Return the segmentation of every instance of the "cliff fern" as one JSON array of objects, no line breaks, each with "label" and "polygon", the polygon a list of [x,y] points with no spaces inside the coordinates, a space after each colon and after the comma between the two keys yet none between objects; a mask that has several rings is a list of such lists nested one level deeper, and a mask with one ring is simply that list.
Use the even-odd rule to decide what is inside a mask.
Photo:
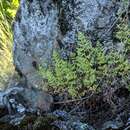
[{"label": "cliff fern", "polygon": [[119,54],[119,53],[112,50],[109,54],[105,54],[103,50],[103,46],[99,43],[97,43],[96,47],[92,47],[92,43],[88,40],[85,37],[81,32],[78,37],[77,47],[76,52],[71,55],[69,59],[70,60],[63,60],[57,52],[54,52],[53,56],[54,66],[47,69],[46,69],[41,66],[39,68],[39,73],[43,78],[48,80],[47,81],[48,87],[54,88],[55,90],[60,91],[67,90],[72,97],[84,95],[86,91],[92,90],[95,91],[99,91],[104,87],[113,87],[117,85],[122,85],[128,87],[128,84],[130,84],[129,76],[130,70],[130,65],[125,55]]}]

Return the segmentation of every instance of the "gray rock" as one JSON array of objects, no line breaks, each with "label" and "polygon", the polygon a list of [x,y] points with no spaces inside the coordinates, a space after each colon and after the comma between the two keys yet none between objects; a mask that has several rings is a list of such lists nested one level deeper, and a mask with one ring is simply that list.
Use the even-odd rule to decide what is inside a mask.
[{"label": "gray rock", "polygon": [[64,120],[64,121],[69,120],[70,116],[66,111],[57,110],[53,112],[53,115],[57,117],[57,118],[61,117],[60,118]]},{"label": "gray rock", "polygon": [[18,11],[16,17],[15,21],[13,25],[14,39],[14,63],[16,68],[25,78],[29,86],[40,87],[46,88],[43,81],[42,83],[42,78],[37,74],[38,66],[41,65],[47,68],[52,62],[52,54],[54,49],[60,49],[61,55],[65,60],[76,47],[77,34],[79,31],[84,32],[86,36],[89,36],[93,43],[99,39],[104,45],[105,50],[111,49],[113,46],[112,35],[114,28],[114,23],[117,18],[116,14],[118,11],[120,3],[116,0],[53,0],[30,0],[21,0],[20,6]]},{"label": "gray rock", "polygon": [[1,120],[5,120],[9,119],[8,123],[9,122],[15,122],[16,120],[16,123],[23,119],[22,117],[24,117],[27,113],[38,114],[42,114],[39,112],[46,112],[50,110],[50,107],[53,101],[53,100],[52,96],[38,89],[34,88],[28,88],[24,86],[20,85],[18,85],[11,88],[8,88],[4,91],[0,93],[0,100],[1,98],[0,105],[1,103],[0,108],[7,108],[9,113],[9,115],[4,116],[6,117],[1,118]]},{"label": "gray rock", "polygon": [[26,100],[30,108],[31,109],[35,109],[33,110],[37,109],[35,110],[39,109],[41,112],[45,112],[50,110],[50,106],[52,105],[53,101],[53,97],[47,93],[40,90],[33,88],[35,89],[30,88],[32,89],[25,88],[22,94],[21,92],[21,94],[24,98],[25,102]]},{"label": "gray rock", "polygon": [[78,117],[74,116],[73,116],[70,114],[64,111],[58,110],[55,111],[51,114],[59,119],[59,120],[54,121],[53,125],[62,130],[96,130],[94,128],[86,123],[82,123]]},{"label": "gray rock", "polygon": [[[72,124],[72,128],[75,130],[95,130],[93,127],[85,123],[77,122],[73,122]],[[71,128],[70,127],[70,129],[71,129]]]},{"label": "gray rock", "polygon": [[[33,2],[32,2],[28,0],[21,0],[20,8],[19,8],[14,25],[14,62],[17,69],[18,70],[26,77],[29,85],[37,87],[38,86],[42,86],[41,82],[41,78],[38,76],[37,71],[37,65],[41,64],[45,67],[47,67],[51,62],[51,55],[55,44],[58,31],[58,11],[56,7],[52,2],[49,4],[48,1],[33,0]],[[48,3],[47,7],[45,8],[49,8],[47,13],[45,14],[43,7],[46,2]]]},{"label": "gray rock", "polygon": [[71,121],[64,122],[66,121],[56,121],[52,124],[54,125],[60,129],[61,130],[95,130],[93,127],[85,123],[81,123],[80,121],[78,122],[79,121],[75,122]]},{"label": "gray rock", "polygon": [[128,119],[126,124],[124,130],[129,130],[130,128],[130,112],[128,115]]},{"label": "gray rock", "polygon": [[117,118],[117,119],[110,121],[105,122],[102,127],[102,130],[106,130],[110,129],[115,130],[121,129],[124,125],[123,121],[122,120]]},{"label": "gray rock", "polygon": [[23,119],[24,119],[25,115],[22,115],[17,114],[13,115],[6,115],[1,118],[0,117],[0,122],[11,124],[15,126],[20,124]]}]

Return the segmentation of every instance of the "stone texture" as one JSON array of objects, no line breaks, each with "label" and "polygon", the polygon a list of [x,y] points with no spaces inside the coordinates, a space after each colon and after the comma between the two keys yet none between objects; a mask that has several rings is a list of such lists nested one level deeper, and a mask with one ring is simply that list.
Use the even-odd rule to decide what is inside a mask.
[{"label": "stone texture", "polygon": [[73,116],[65,111],[57,110],[53,112],[53,115],[61,120],[57,120],[52,123],[52,124],[61,130],[95,130],[92,126],[87,124],[88,123],[82,123],[79,118],[80,117],[74,116]]},{"label": "stone texture", "polygon": [[116,120],[112,121],[109,121],[104,123],[102,127],[102,130],[109,130],[110,129],[115,130],[119,130],[123,128],[124,124],[122,120]]},{"label": "stone texture", "polygon": [[6,116],[2,117],[0,120],[1,122],[1,120],[6,122],[10,122],[12,124],[17,124],[24,118],[26,114],[30,113],[39,115],[43,112],[46,112],[50,110],[50,109],[51,104],[52,106],[53,100],[52,96],[36,88],[29,88],[25,86],[21,85],[23,84],[18,84],[18,85],[8,88],[4,91],[1,91],[0,94],[0,108],[3,109],[8,110],[8,115],[6,112]]},{"label": "stone texture", "polygon": [[43,83],[41,77],[37,74],[38,66],[41,65],[47,68],[52,62],[52,54],[54,50],[58,48],[60,51],[62,58],[66,59],[73,50],[75,49],[76,45],[77,34],[80,30],[82,32],[92,40],[93,44],[98,40],[102,41],[105,50],[109,50],[113,45],[112,35],[114,27],[110,28],[114,25],[114,23],[117,18],[116,14],[119,8],[119,4],[118,0],[45,0],[21,0],[20,6],[18,11],[13,25],[14,35],[14,62],[16,69],[26,80],[29,86],[40,87],[45,88]]},{"label": "stone texture", "polygon": [[14,62],[16,67],[27,79],[29,85],[31,85],[36,86],[34,87],[40,86],[40,78],[37,74],[36,68],[37,64],[41,64],[46,67],[51,61],[51,57],[52,51],[54,47],[54,43],[56,39],[57,35],[57,34],[58,12],[56,8],[53,3],[52,4],[47,6],[49,8],[48,12],[45,13],[43,10],[44,3],[47,3],[44,1],[36,0],[32,1],[26,0],[22,0],[17,14],[15,23],[14,24]]}]

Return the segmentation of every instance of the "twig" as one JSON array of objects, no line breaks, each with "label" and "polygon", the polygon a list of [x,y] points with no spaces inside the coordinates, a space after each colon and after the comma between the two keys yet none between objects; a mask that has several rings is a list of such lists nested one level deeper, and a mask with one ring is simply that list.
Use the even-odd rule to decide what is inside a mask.
[{"label": "twig", "polygon": [[93,92],[91,95],[80,99],[76,99],[64,101],[58,102],[53,102],[54,105],[61,104],[69,104],[69,103],[82,101],[87,99],[91,97],[90,96],[94,95],[93,94]]},{"label": "twig", "polygon": [[[77,110],[80,106],[81,105],[85,102],[81,102],[80,100],[80,104],[79,102],[76,107],[69,112],[69,114],[70,114]],[[86,98],[87,99],[88,99],[93,96],[93,92],[91,95]],[[82,101],[83,101],[83,100],[82,99]]]}]

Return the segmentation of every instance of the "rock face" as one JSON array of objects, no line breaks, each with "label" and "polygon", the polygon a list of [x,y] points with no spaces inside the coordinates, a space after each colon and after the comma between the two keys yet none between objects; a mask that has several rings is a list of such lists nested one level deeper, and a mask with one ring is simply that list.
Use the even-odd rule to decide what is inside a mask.
[{"label": "rock face", "polygon": [[38,67],[40,65],[47,68],[52,62],[52,54],[55,49],[59,49],[62,57],[66,59],[69,55],[69,53],[73,51],[76,45],[77,34],[79,31],[82,32],[91,39],[94,44],[96,40],[101,40],[106,50],[110,49],[112,46],[112,39],[113,27],[117,18],[117,12],[119,8],[119,2],[116,0],[21,0],[20,6],[18,11],[13,25],[14,35],[14,63],[18,71],[21,75],[25,77],[29,86],[39,87],[43,87],[42,80],[37,73]]}]

